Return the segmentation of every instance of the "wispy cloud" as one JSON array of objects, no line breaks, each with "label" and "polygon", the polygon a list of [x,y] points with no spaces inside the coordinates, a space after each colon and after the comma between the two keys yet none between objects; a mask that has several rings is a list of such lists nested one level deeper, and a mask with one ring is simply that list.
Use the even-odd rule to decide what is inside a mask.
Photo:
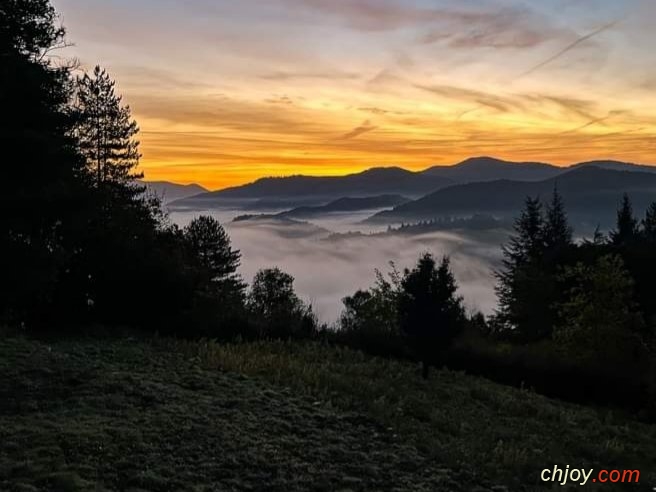
[{"label": "wispy cloud", "polygon": [[339,140],[348,140],[353,139],[365,133],[375,130],[377,126],[372,125],[370,121],[366,120],[360,125],[349,132],[341,136]]},{"label": "wispy cloud", "polygon": [[593,31],[581,36],[548,58],[530,68],[518,77],[524,77],[533,73],[558,59],[586,41],[612,28],[617,25],[619,21],[613,21],[598,28]]}]

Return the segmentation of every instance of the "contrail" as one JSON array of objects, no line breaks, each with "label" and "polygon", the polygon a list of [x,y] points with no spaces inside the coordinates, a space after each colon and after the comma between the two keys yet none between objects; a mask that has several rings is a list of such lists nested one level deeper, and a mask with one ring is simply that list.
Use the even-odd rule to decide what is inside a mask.
[{"label": "contrail", "polygon": [[521,74],[518,78],[528,75],[538,70],[548,64],[554,61],[587,40],[613,27],[620,21],[616,20],[580,37],[576,40],[549,58],[538,64]]}]

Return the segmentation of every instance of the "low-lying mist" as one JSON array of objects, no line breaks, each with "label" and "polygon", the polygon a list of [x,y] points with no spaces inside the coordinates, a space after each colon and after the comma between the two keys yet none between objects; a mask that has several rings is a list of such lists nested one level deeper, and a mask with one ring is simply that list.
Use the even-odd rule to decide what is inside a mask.
[{"label": "low-lying mist", "polygon": [[460,289],[468,309],[491,313],[496,304],[492,270],[498,266],[501,255],[500,245],[506,240],[507,231],[436,232],[413,235],[389,233],[379,234],[332,235],[333,232],[355,231],[372,232],[370,227],[363,228],[357,223],[363,217],[343,214],[305,223],[270,220],[253,220],[230,222],[234,216],[240,215],[244,211],[192,211],[171,213],[171,220],[184,227],[193,217],[203,214],[211,214],[221,221],[230,235],[234,247],[242,251],[241,273],[248,282],[260,268],[277,266],[295,277],[295,288],[300,297],[311,303],[322,322],[331,323],[337,320],[342,310],[342,298],[360,289],[367,289],[374,283],[376,268],[385,273],[390,270],[389,262],[393,261],[399,270],[413,266],[420,254],[428,251],[437,256],[449,255]]}]

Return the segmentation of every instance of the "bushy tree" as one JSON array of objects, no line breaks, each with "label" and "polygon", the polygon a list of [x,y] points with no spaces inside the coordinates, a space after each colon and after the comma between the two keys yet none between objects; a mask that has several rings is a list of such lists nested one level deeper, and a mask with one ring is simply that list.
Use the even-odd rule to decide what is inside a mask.
[{"label": "bushy tree", "polygon": [[561,321],[554,334],[554,339],[571,357],[599,365],[611,363],[618,365],[631,365],[636,363],[645,344],[645,325],[634,296],[634,282],[619,255],[607,255],[598,259],[594,264],[588,265],[581,263],[565,269],[563,276],[572,286],[567,296],[567,300],[559,306]]},{"label": "bushy tree", "polygon": [[352,295],[343,299],[344,308],[339,321],[340,334],[347,343],[358,348],[383,355],[395,354],[400,355],[404,349],[401,338],[398,319],[398,306],[401,283],[400,274],[393,263],[390,263],[391,271],[386,278],[380,271],[376,270],[376,281],[373,287],[367,290],[359,290]]},{"label": "bushy tree", "polygon": [[451,271],[449,258],[445,256],[438,267],[432,254],[426,253],[420,257],[416,266],[411,270],[405,270],[401,285],[398,308],[401,331],[406,335],[415,354],[422,362],[422,374],[424,378],[428,377],[429,368],[449,346],[455,337],[462,329],[465,321],[465,315],[461,297],[457,295],[457,284]]},{"label": "bushy tree", "polygon": [[258,336],[264,338],[276,338],[307,337],[314,334],[317,326],[317,321],[311,307],[299,299],[294,290],[293,283],[295,278],[277,268],[269,268],[258,271],[253,280],[248,296],[248,307],[253,316],[253,321],[257,328]]}]

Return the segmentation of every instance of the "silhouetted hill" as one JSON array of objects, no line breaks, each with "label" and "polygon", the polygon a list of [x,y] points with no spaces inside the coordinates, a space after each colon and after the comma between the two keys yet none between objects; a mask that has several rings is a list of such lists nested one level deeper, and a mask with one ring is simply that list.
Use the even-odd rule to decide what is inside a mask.
[{"label": "silhouetted hill", "polygon": [[434,166],[422,172],[427,175],[444,177],[460,183],[509,179],[521,181],[539,181],[553,177],[563,172],[563,168],[549,164],[537,162],[511,162],[489,157],[475,157],[451,166]]},{"label": "silhouetted hill", "polygon": [[301,175],[277,178],[263,178],[249,184],[206,193],[178,201],[172,205],[182,207],[200,206],[207,207],[215,206],[219,207],[261,201],[288,203],[291,198],[307,205],[319,205],[331,200],[346,196],[355,197],[365,197],[374,195],[397,194],[418,197],[453,183],[451,179],[409,171],[397,167],[373,168],[360,173],[343,176],[322,177]]},{"label": "silhouetted hill", "polygon": [[143,184],[151,191],[161,198],[165,204],[171,202],[207,192],[207,189],[197,184],[190,184],[186,185],[163,181],[144,181]]},{"label": "silhouetted hill", "polygon": [[511,162],[489,157],[475,157],[452,166],[435,166],[420,172],[413,172],[397,167],[373,168],[359,173],[342,176],[298,176],[261,178],[253,183],[195,195],[176,200],[168,199],[171,207],[186,208],[237,208],[257,210],[280,210],[304,206],[311,207],[324,205],[328,202],[346,196],[357,198],[388,194],[397,194],[416,198],[452,185],[507,180],[521,182],[539,182],[565,174],[577,169],[590,168],[656,174],[656,167],[608,160],[602,160],[579,163],[565,168],[539,162]]},{"label": "silhouetted hill", "polygon": [[342,212],[353,212],[365,210],[372,210],[384,208],[391,208],[410,201],[410,199],[400,195],[379,195],[368,197],[343,197],[321,206],[309,206],[299,207],[283,212],[277,215],[284,217],[307,218],[319,216],[326,214]]},{"label": "silhouetted hill", "polygon": [[548,199],[556,185],[563,197],[568,211],[573,218],[579,220],[614,221],[616,208],[624,192],[629,193],[637,213],[641,213],[652,201],[656,200],[656,173],[607,170],[593,165],[584,165],[552,178],[536,182],[502,180],[455,185],[432,193],[422,198],[396,207],[392,210],[378,213],[368,220],[378,222],[393,222],[405,220],[423,220],[448,215],[463,215],[479,213],[488,213],[502,216],[515,215],[521,208],[526,196],[539,196]]},{"label": "silhouetted hill", "polygon": [[652,166],[611,160],[596,160],[594,161],[589,161],[576,164],[569,167],[570,170],[586,167],[596,167],[609,170],[639,172],[656,173],[656,167]]}]

